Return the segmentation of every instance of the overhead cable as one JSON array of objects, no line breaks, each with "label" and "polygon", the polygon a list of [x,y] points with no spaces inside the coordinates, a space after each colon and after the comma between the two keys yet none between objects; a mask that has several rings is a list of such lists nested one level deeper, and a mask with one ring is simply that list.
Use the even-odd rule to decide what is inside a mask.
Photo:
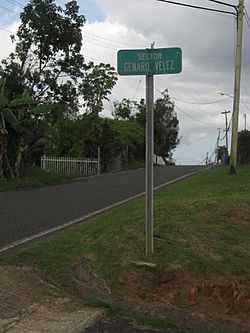
[{"label": "overhead cable", "polygon": [[1,8],[12,13],[17,14],[16,12],[4,6],[0,5]]},{"label": "overhead cable", "polygon": [[138,91],[139,88],[142,81],[142,78],[140,78],[138,83],[134,94],[132,98],[132,100],[134,100]]},{"label": "overhead cable", "polygon": [[12,34],[13,34],[15,33],[2,27],[0,27],[0,30],[2,30]]},{"label": "overhead cable", "polygon": [[218,129],[215,129],[217,130],[212,130],[214,131],[210,132],[207,134],[197,139],[196,139],[189,143],[182,144],[182,145],[178,147],[178,149],[182,148],[186,146],[192,145],[192,144],[202,140],[215,133],[215,131],[216,133]]},{"label": "overhead cable", "polygon": [[221,1],[215,0],[207,0],[207,1],[215,3],[226,6],[233,8],[236,10],[238,10],[236,5],[226,3]]},{"label": "overhead cable", "polygon": [[124,42],[109,38],[104,37],[100,35],[93,34],[88,32],[84,32],[84,36],[85,35],[99,39],[104,40],[110,41],[113,42],[120,44],[131,46],[135,46],[138,47],[138,44],[132,43],[128,43]]},{"label": "overhead cable", "polygon": [[202,7],[188,4],[176,2],[177,1],[162,0],[158,0],[156,1],[172,4],[187,7],[195,9],[203,10],[207,11],[220,13],[229,14],[236,16],[238,15],[236,13],[222,10],[215,9],[207,7]]},{"label": "overhead cable", "polygon": [[175,108],[176,108],[190,118],[196,121],[209,126],[219,126],[222,124],[214,124],[205,122],[199,119],[192,116],[186,112],[181,109],[181,108],[176,105],[175,104]]},{"label": "overhead cable", "polygon": [[11,0],[4,0],[11,4],[19,7],[22,9],[23,9],[23,8],[22,4],[18,3],[17,1]]},{"label": "overhead cable", "polygon": [[219,103],[227,100],[231,98],[229,97],[228,97],[224,99],[211,102],[203,103],[194,102],[190,102],[175,98],[176,97],[172,97],[173,99],[178,101],[184,103],[192,105],[198,105],[200,106],[205,105],[209,105]]},{"label": "overhead cable", "polygon": [[[198,105],[202,106],[203,105],[207,105],[219,103],[227,100],[231,98],[232,97],[226,97],[225,99],[213,101],[211,102],[193,102],[185,101],[181,99],[175,97],[171,97],[175,100],[184,103],[192,105]],[[164,81],[159,75],[158,78],[163,84],[168,86],[168,89],[172,91],[173,93],[177,93],[170,87],[169,88],[169,84]],[[191,92],[192,90],[191,88],[187,86],[187,87]],[[184,80],[183,79],[183,83],[186,84]]]},{"label": "overhead cable", "polygon": [[245,8],[245,16],[244,16],[248,27],[250,31],[250,19],[247,11]]}]

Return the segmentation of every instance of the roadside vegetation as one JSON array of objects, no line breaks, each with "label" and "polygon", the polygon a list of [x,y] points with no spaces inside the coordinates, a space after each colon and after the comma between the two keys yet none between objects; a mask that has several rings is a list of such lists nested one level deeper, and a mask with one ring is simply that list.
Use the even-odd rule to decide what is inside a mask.
[{"label": "roadside vegetation", "polygon": [[[159,191],[155,195],[155,252],[152,258],[146,259],[144,251],[144,200],[140,199],[104,214],[84,224],[49,239],[20,252],[13,256],[2,259],[5,263],[31,265],[56,284],[78,295],[83,295],[84,277],[91,275],[99,281],[99,288],[108,290],[107,297],[101,293],[89,294],[88,302],[94,299],[107,305],[113,302],[110,295],[125,299],[144,313],[167,319],[167,310],[189,312],[198,317],[214,316],[221,319],[236,321],[240,324],[250,325],[249,319],[250,305],[250,242],[250,167],[239,167],[237,176],[229,176],[226,167],[216,167]],[[156,267],[139,266],[134,262],[147,260],[154,263]],[[165,309],[165,317],[161,313]]]},{"label": "roadside vegetation", "polygon": [[14,191],[18,190],[25,189],[40,187],[56,184],[58,184],[75,179],[77,177],[58,174],[53,173],[44,171],[37,167],[29,167],[24,170],[20,178],[16,180],[6,180],[0,182],[0,192]]},{"label": "roadside vegetation", "polygon": [[[0,182],[0,192],[15,191],[19,190],[28,189],[53,185],[60,184],[71,181],[83,179],[85,177],[79,177],[79,175],[68,175],[49,172],[43,170],[38,167],[32,166],[34,167],[28,167],[24,169],[19,179],[13,180],[6,180]],[[111,172],[119,172],[123,171],[136,169],[140,168],[144,168],[145,164],[145,161],[133,161],[135,162],[130,162],[128,166],[120,169],[115,169]]]}]

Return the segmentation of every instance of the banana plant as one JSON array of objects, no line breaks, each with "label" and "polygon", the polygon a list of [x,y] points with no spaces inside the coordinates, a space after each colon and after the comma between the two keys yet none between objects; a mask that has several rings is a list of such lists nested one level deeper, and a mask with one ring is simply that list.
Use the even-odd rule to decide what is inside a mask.
[{"label": "banana plant", "polygon": [[4,94],[5,83],[5,79],[1,79],[0,82],[1,89],[0,96],[0,180],[4,180],[7,178],[14,179],[14,174],[11,165],[8,153],[7,134],[8,136],[8,124],[9,124],[14,127],[18,126],[18,121],[15,115],[8,107],[8,101]]},{"label": "banana plant", "polygon": [[36,145],[36,140],[43,143],[41,130],[46,124],[42,116],[43,113],[56,107],[57,106],[48,103],[40,104],[32,98],[26,89],[21,96],[9,101],[5,95],[5,83],[3,78],[0,81],[1,90],[0,99],[0,179],[13,179],[19,177],[23,157],[28,148],[31,141],[33,146],[37,147],[39,143],[38,141]]}]

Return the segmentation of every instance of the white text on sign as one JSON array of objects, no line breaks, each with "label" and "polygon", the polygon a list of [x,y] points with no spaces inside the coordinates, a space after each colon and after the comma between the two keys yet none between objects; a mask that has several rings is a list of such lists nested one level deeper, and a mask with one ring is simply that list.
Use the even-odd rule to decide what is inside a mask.
[{"label": "white text on sign", "polygon": [[[152,62],[150,67],[150,62],[125,62],[124,65],[124,72],[136,72],[134,71],[141,72],[145,72],[145,71],[149,72],[150,70],[163,71],[174,71],[175,69],[174,62],[173,60],[161,61]],[[152,67],[153,65],[153,69]]]},{"label": "white text on sign", "polygon": [[124,65],[124,72],[128,73],[131,72],[149,72],[150,70],[163,71],[173,71],[175,70],[174,61],[172,60],[163,60],[162,53],[160,52],[148,53],[150,52],[139,52],[137,55],[137,60],[139,61],[131,62],[125,62]]}]

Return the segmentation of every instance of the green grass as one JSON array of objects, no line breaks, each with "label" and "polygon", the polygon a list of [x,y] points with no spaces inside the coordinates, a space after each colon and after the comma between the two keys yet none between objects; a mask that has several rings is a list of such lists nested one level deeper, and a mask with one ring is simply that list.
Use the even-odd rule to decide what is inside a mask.
[{"label": "green grass", "polygon": [[20,179],[12,181],[0,181],[0,192],[13,191],[19,190],[22,189],[40,187],[63,182],[63,181],[70,180],[77,177],[70,176],[66,176],[61,174],[49,173],[44,171],[39,168],[33,167],[25,169],[23,176]]},{"label": "green grass", "polygon": [[[181,270],[187,272],[194,277],[222,276],[227,277],[234,276],[242,278],[250,288],[250,281],[250,167],[240,167],[236,176],[229,176],[227,170],[223,167],[217,167],[201,173],[155,193],[154,215],[155,219],[155,233],[163,238],[173,240],[174,244],[155,240],[155,252],[151,261],[157,264],[155,275],[150,269],[144,274],[145,279],[141,289],[149,290],[155,287],[155,276],[160,272]],[[105,280],[107,285],[112,286],[112,291],[119,293],[120,285],[120,279],[125,272],[135,269],[133,260],[145,260],[144,213],[144,199],[142,198],[129,204],[113,210],[93,219],[90,223],[76,227],[59,235],[55,236],[11,257],[3,258],[2,262],[17,264],[21,263],[33,265],[51,279],[62,286],[74,291],[74,284],[72,274],[72,266],[83,257],[86,265]]]}]

